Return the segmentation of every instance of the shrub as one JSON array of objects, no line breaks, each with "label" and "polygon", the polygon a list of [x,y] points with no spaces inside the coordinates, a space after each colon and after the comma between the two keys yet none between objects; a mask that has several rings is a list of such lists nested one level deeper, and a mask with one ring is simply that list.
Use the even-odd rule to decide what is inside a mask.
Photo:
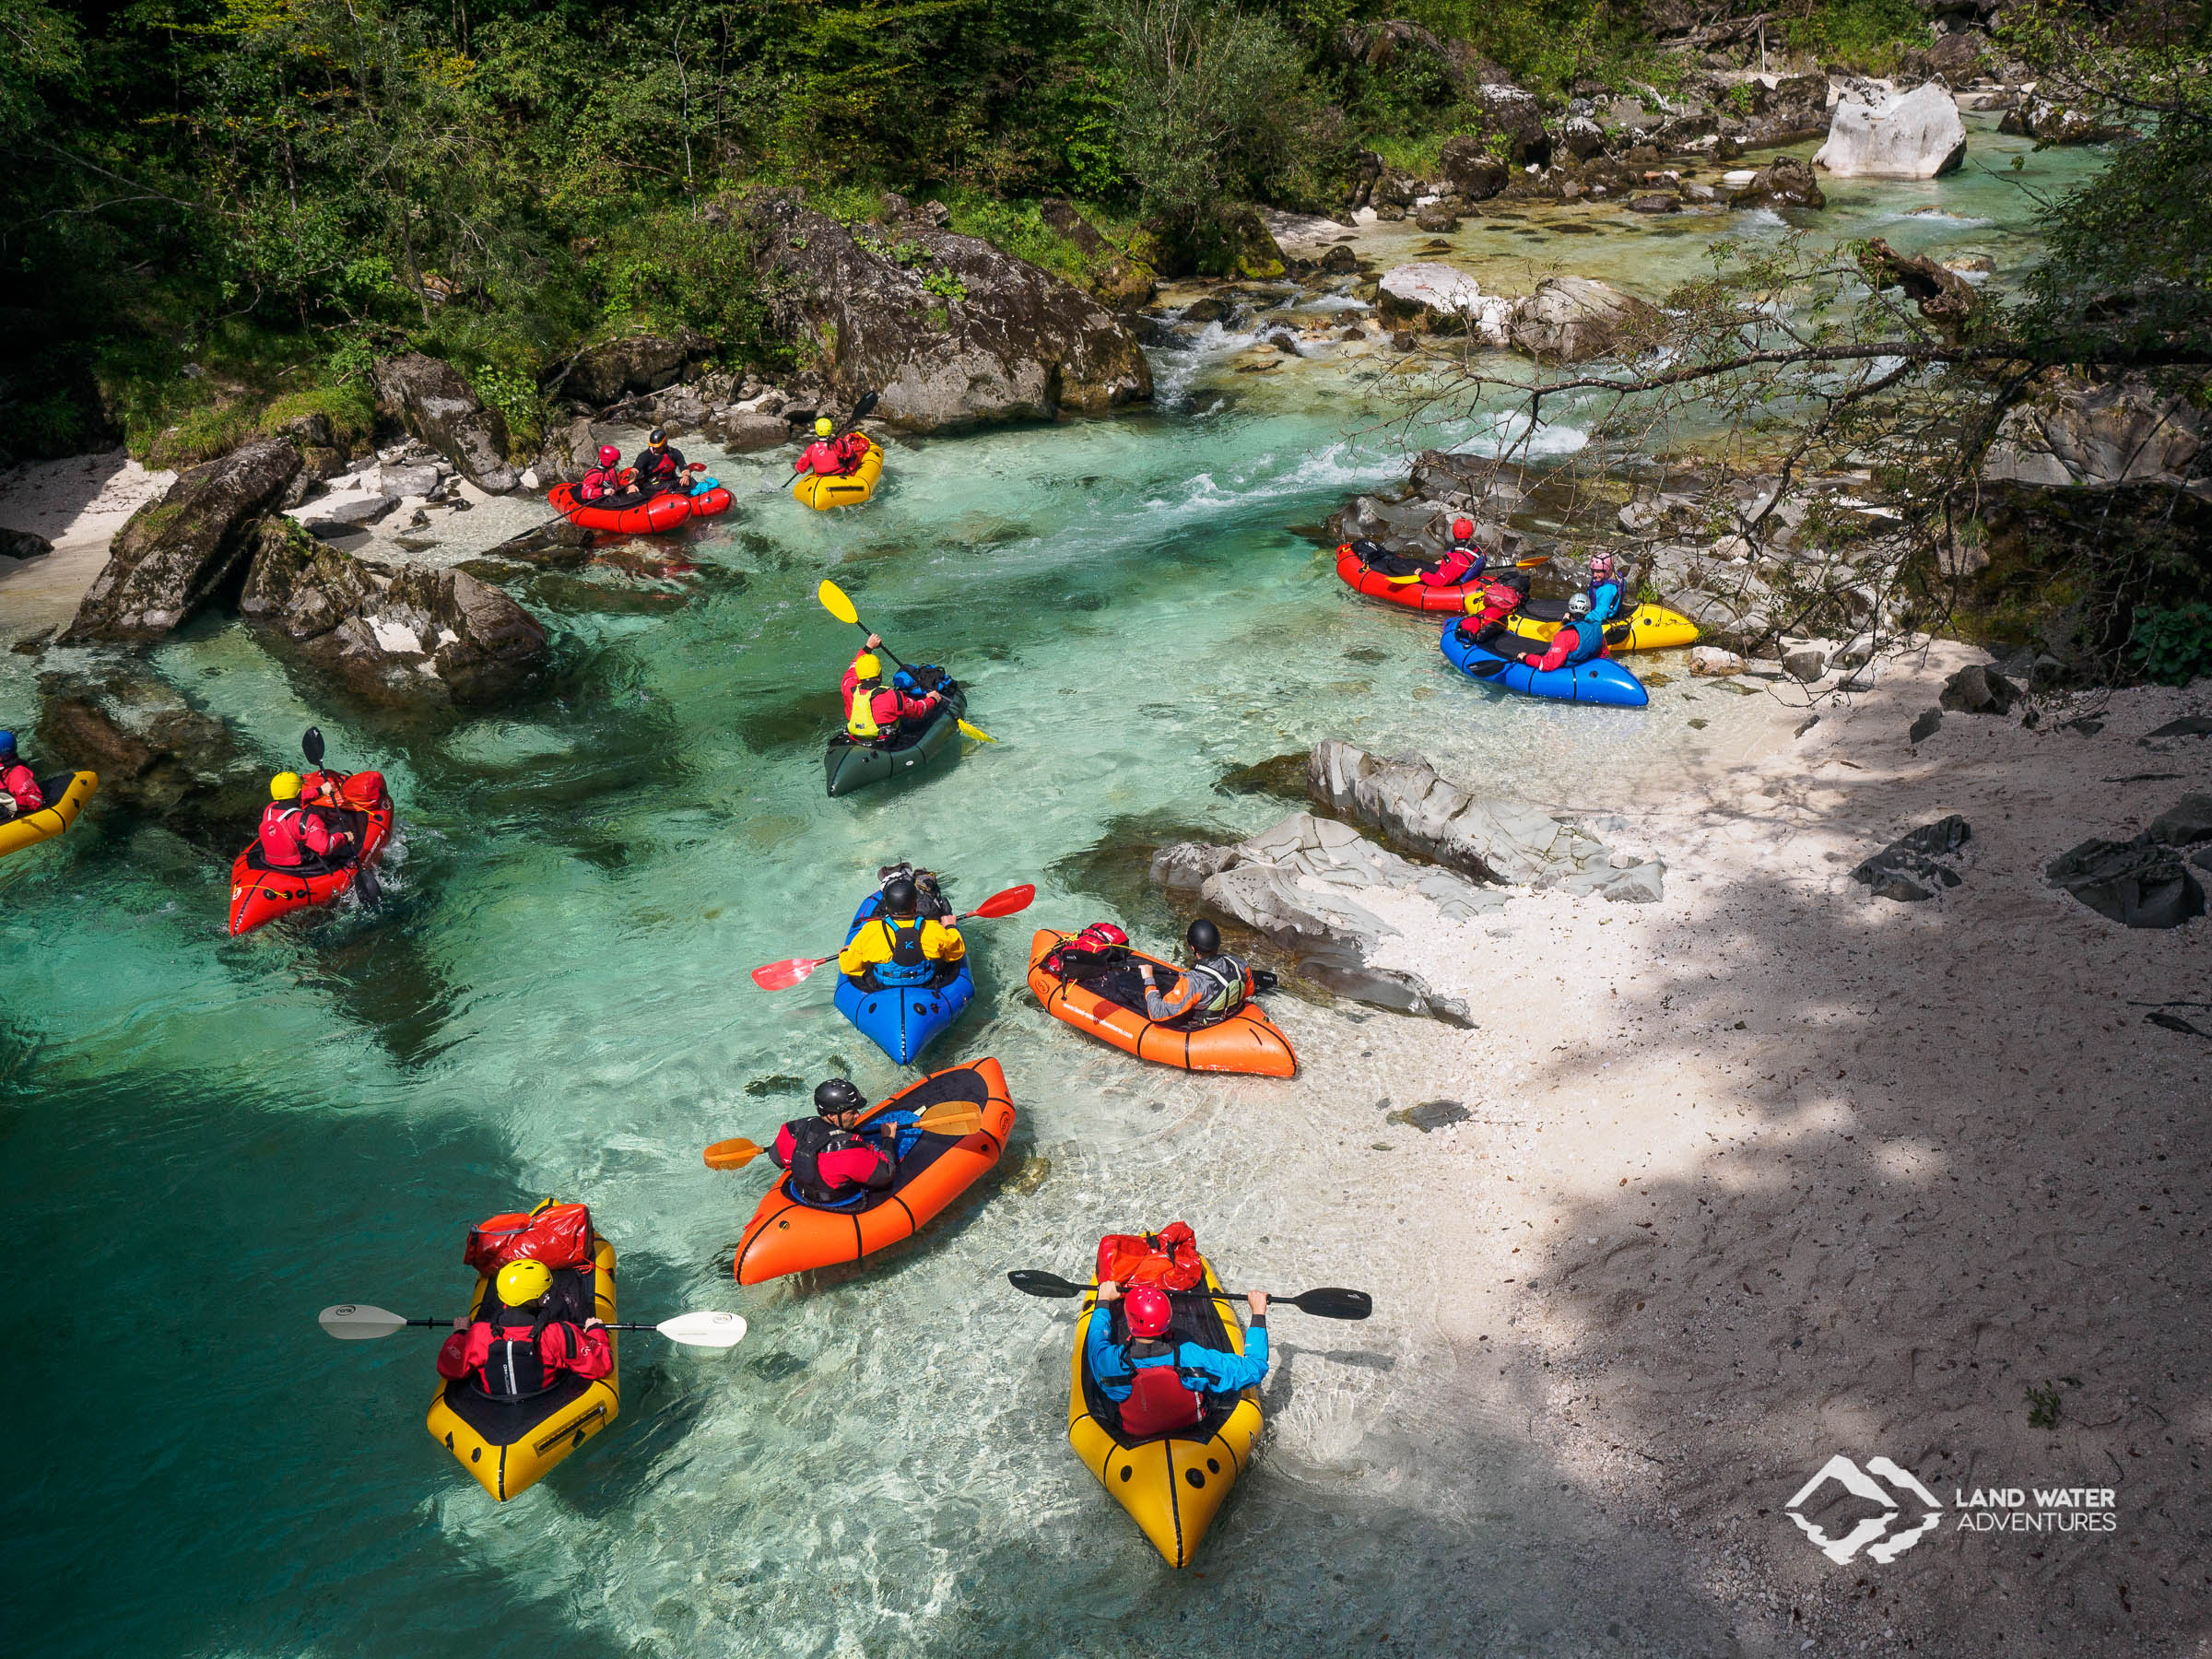
[{"label": "shrub", "polygon": [[2142,607],[2136,611],[2129,646],[2147,678],[2161,684],[2185,686],[2196,677],[2212,675],[2212,604],[2190,603],[2170,607]]}]

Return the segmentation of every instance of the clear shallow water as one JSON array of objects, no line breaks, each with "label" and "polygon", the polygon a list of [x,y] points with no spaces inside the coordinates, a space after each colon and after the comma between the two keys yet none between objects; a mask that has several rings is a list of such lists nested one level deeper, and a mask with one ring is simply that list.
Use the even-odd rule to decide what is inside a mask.
[{"label": "clear shallow water", "polygon": [[[338,764],[386,771],[406,826],[385,913],[224,938],[224,870],[159,831],[95,825],[0,865],[0,1115],[22,1245],[18,1318],[29,1408],[4,1457],[16,1625],[42,1654],[920,1653],[1606,1649],[1606,1614],[1638,1601],[1639,1569],[1577,1513],[1550,1514],[1534,1563],[1524,1527],[1540,1475],[1465,1403],[1463,1362],[1425,1328],[1426,1256],[1389,1188],[1358,1183],[1300,1133],[1342,1105],[1287,1085],[1146,1069],[1045,1019],[1019,989],[1030,927],[1117,913],[1100,879],[1179,829],[1251,831],[1284,807],[1214,791],[1222,771],[1338,734],[1548,800],[1589,800],[1749,727],[1754,701],[1678,681],[1644,716],[1505,700],[1449,672],[1428,624],[1350,600],[1298,525],[1465,429],[1394,431],[1380,392],[1313,365],[1258,387],[1206,357],[1165,360],[1157,415],[895,446],[886,491],[864,512],[816,516],[766,497],[688,543],[688,572],[603,563],[520,588],[558,629],[560,674],[536,700],[453,727],[370,716],[290,673],[241,628],[206,625],[158,653],[159,667],[277,764],[318,719]],[[912,1243],[865,1267],[738,1291],[727,1262],[765,1179],[703,1169],[705,1141],[769,1133],[833,1068],[877,1096],[906,1077],[833,1014],[826,980],[770,998],[744,977],[759,961],[829,949],[878,864],[900,855],[948,871],[968,901],[1021,879],[1041,885],[1031,914],[974,928],[978,1003],[926,1060],[999,1055],[1021,1114],[1005,1170]],[[1232,1283],[1372,1283],[1383,1312],[1357,1328],[1278,1319],[1268,1440],[1196,1569],[1176,1580],[1065,1446],[1068,1308],[1015,1296],[1006,1268],[1081,1269],[1100,1231],[1189,1218]],[[546,1194],[585,1197],[619,1250],[627,1318],[718,1305],[745,1312],[753,1334],[722,1359],[626,1338],[622,1420],[521,1500],[494,1507],[420,1429],[433,1382],[427,1343],[332,1344],[312,1316],[340,1299],[441,1314],[462,1306],[466,1222]],[[829,573],[904,657],[946,661],[971,684],[974,721],[1001,740],[917,787],[826,800],[818,767],[836,676],[857,640],[812,599]],[[1288,1004],[1282,1016],[1311,1059],[1413,1029]],[[0,656],[0,706],[22,723],[33,666]],[[1164,912],[1119,912],[1165,945]]]}]

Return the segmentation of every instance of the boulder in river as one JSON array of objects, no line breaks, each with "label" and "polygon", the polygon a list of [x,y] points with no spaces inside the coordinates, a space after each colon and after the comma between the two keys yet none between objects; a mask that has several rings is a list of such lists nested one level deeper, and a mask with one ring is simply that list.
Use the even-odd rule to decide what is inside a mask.
[{"label": "boulder in river", "polygon": [[1954,865],[1958,851],[1971,840],[1971,827],[1962,816],[1954,814],[1913,830],[1865,859],[1850,873],[1853,879],[1869,887],[1875,896],[1902,902],[1914,902],[1932,899],[1941,888],[1959,886],[1961,879]]},{"label": "boulder in river", "polygon": [[899,227],[902,254],[864,241],[830,217],[809,209],[790,192],[769,192],[751,198],[746,209],[762,242],[761,265],[777,288],[781,320],[818,354],[823,372],[841,399],[879,390],[878,418],[911,430],[929,431],[988,421],[1050,418],[1063,412],[1098,413],[1151,396],[1151,371],[1136,339],[1112,313],[1071,284],[975,239],[912,222]]},{"label": "boulder in river", "polygon": [[2133,928],[2171,928],[2206,913],[2205,891],[2178,852],[2145,835],[2126,842],[2092,838],[2065,852],[2046,867],[2046,877],[2099,913]]},{"label": "boulder in river", "polygon": [[489,494],[506,494],[517,488],[520,477],[508,460],[509,432],[499,410],[486,406],[453,366],[417,351],[374,362],[371,375],[380,415],[399,422],[412,436],[444,454],[471,484]]},{"label": "boulder in river", "polygon": [[1940,82],[1931,82],[1877,106],[1847,98],[1837,103],[1826,142],[1814,158],[1814,165],[1838,177],[1929,179],[1950,171],[1961,165],[1968,138],[1954,100]]},{"label": "boulder in river", "polygon": [[1755,171],[1750,181],[1731,194],[1728,205],[1733,208],[1770,208],[1793,207],[1822,209],[1827,202],[1812,167],[1794,158],[1782,158]]},{"label": "boulder in river", "polygon": [[337,673],[359,695],[382,702],[482,705],[515,692],[547,659],[547,635],[535,618],[505,594],[463,571],[412,563],[388,565],[352,558],[274,520],[265,522],[240,607],[247,617],[273,627],[300,647],[309,659]]},{"label": "boulder in river", "polygon": [[2044,147],[2107,142],[2128,135],[2129,128],[2104,121],[2089,110],[2065,105],[2036,94],[2006,112],[1999,121],[1999,131],[2009,135],[2030,136]]},{"label": "boulder in river", "polygon": [[266,438],[182,474],[160,498],[141,507],[113,537],[107,563],[88,589],[60,643],[154,640],[175,629],[234,577],[253,551],[257,520],[279,501],[301,465],[300,453],[289,441]]},{"label": "boulder in river", "polygon": [[586,404],[602,406],[614,403],[627,395],[652,393],[675,384],[693,364],[703,359],[712,349],[712,342],[690,330],[682,330],[673,335],[638,334],[606,341],[586,349],[578,356],[560,389]]},{"label": "boulder in river", "polygon": [[1506,297],[1484,295],[1476,278],[1456,267],[1438,262],[1418,262],[1392,268],[1378,280],[1378,314],[1387,325],[1409,324],[1426,330],[1467,330],[1493,346],[1505,344],[1515,303]]},{"label": "boulder in river", "polygon": [[91,675],[51,674],[41,677],[38,732],[39,749],[62,764],[100,773],[101,809],[124,806],[145,813],[200,844],[233,850],[245,840],[266,798],[266,774],[254,758],[241,752],[223,721],[193,708],[180,690],[150,673],[132,667]]},{"label": "boulder in river", "polygon": [[1534,294],[1515,306],[1510,335],[1513,347],[1535,358],[1572,363],[1614,353],[1617,347],[1634,349],[1639,336],[1655,329],[1661,318],[1655,307],[1601,281],[1578,276],[1546,278]]}]

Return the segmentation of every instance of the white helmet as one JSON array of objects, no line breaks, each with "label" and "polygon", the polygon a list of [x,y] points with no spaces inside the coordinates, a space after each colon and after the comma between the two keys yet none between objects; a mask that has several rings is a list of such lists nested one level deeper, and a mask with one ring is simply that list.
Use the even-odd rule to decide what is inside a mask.
[{"label": "white helmet", "polygon": [[1588,616],[1592,608],[1592,602],[1587,593],[1576,593],[1570,597],[1567,603],[1567,612],[1570,619],[1579,620]]}]

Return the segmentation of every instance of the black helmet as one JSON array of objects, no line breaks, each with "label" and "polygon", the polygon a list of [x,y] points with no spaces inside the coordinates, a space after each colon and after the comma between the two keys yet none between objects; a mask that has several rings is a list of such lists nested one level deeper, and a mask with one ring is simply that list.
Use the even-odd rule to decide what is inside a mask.
[{"label": "black helmet", "polygon": [[1371,539],[1362,537],[1355,540],[1350,545],[1353,552],[1363,559],[1384,556],[1386,550]]},{"label": "black helmet", "polygon": [[655,445],[665,443],[666,440],[665,429],[656,427],[650,431],[649,438],[649,443]]},{"label": "black helmet", "polygon": [[918,900],[917,889],[913,881],[905,877],[899,877],[883,886],[881,892],[883,909],[891,916],[903,919],[912,918],[916,914]]},{"label": "black helmet", "polygon": [[1193,922],[1186,931],[1186,943],[1198,957],[1209,957],[1219,952],[1221,940],[1218,928],[1211,921],[1202,917]]},{"label": "black helmet", "polygon": [[839,1077],[821,1082],[814,1091],[814,1100],[818,1113],[824,1116],[840,1115],[865,1108],[867,1103],[865,1098],[850,1080]]}]

